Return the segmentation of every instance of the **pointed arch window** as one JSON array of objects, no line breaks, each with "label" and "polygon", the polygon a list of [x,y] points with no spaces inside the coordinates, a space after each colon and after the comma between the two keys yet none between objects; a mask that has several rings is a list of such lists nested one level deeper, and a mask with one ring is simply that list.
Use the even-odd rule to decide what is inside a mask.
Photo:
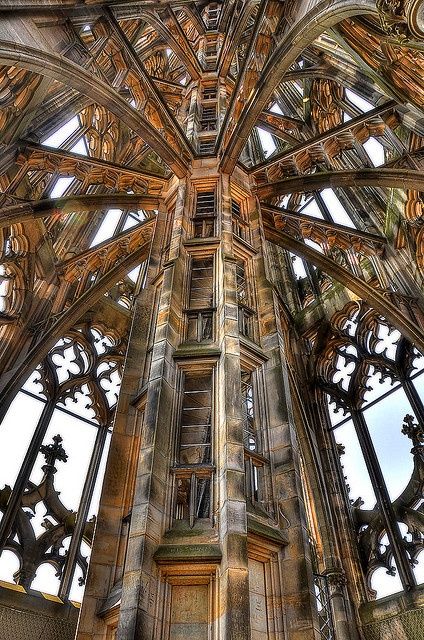
[{"label": "pointed arch window", "polygon": [[351,507],[362,564],[371,595],[382,597],[402,589],[409,590],[422,580],[420,553],[424,546],[424,524],[422,520],[422,484],[419,479],[424,471],[424,408],[422,392],[424,388],[424,359],[406,339],[379,314],[362,303],[351,303],[333,318],[331,336],[321,354],[318,365],[318,384],[327,395],[332,436],[338,453],[341,457],[342,478],[346,479],[346,498]]},{"label": "pointed arch window", "polygon": [[1,579],[16,582],[25,588],[36,588],[64,599],[81,599],[95,523],[113,418],[119,392],[124,353],[122,342],[111,334],[105,334],[99,327],[83,324],[69,331],[60,339],[25,383],[10,407],[0,428],[0,517],[0,549],[5,552],[0,556]]}]

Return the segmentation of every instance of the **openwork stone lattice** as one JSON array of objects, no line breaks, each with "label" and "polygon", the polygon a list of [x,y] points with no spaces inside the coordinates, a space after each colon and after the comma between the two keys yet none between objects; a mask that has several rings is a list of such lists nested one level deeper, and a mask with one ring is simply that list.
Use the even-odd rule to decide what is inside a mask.
[{"label": "openwork stone lattice", "polygon": [[[27,456],[20,470],[14,487],[5,486],[0,493],[0,508],[3,513],[0,535],[5,539],[4,548],[16,554],[21,566],[13,577],[16,582],[26,588],[30,587],[39,566],[44,563],[49,563],[54,567],[60,582],[60,594],[66,598],[69,593],[76,565],[81,569],[80,585],[84,584],[88,563],[81,550],[81,542],[91,545],[95,524],[94,516],[88,522],[87,517],[96,478],[94,471],[98,468],[108,432],[111,425],[117,400],[123,361],[123,344],[112,335],[106,336],[97,328],[85,323],[67,333],[47,355],[27,384],[33,395],[34,389],[43,400],[44,408],[34,433]],[[97,435],[78,511],[69,510],[62,502],[55,487],[55,474],[60,471],[60,464],[66,463],[68,458],[60,434],[54,437],[53,442],[42,444],[55,408],[64,408],[78,419],[78,415],[94,415],[89,421],[97,427]],[[44,457],[43,476],[39,484],[35,484],[29,480],[39,450]],[[41,525],[45,531],[39,535],[30,523],[40,502],[45,509],[46,515]],[[68,552],[64,548],[65,540],[69,542]]]},{"label": "openwork stone lattice", "polygon": [[[377,502],[373,509],[362,509],[362,501],[359,497],[351,506],[365,573],[370,581],[373,572],[379,567],[384,567],[389,575],[395,575],[394,559],[403,582],[413,586],[414,580],[411,570],[424,546],[424,518],[422,510],[424,471],[422,422],[424,413],[423,405],[411,380],[420,356],[410,343],[397,332],[385,319],[362,303],[349,303],[342,311],[334,316],[325,341],[317,358],[317,382],[319,387],[328,394],[330,402],[352,418],[370,476]],[[418,424],[413,416],[405,415],[403,428],[400,424],[399,429],[412,440],[413,469],[409,482],[402,492],[394,501],[390,499],[362,410],[367,402],[367,396],[376,384],[381,384],[388,380],[403,389],[417,416]],[[398,523],[403,523],[407,528],[408,536],[402,537],[400,533]],[[338,447],[338,455],[349,455],[345,447]],[[388,543],[382,543],[382,538],[387,535]]]},{"label": "openwork stone lattice", "polygon": [[[74,533],[77,514],[63,505],[54,486],[54,475],[57,471],[56,462],[66,463],[68,457],[62,445],[62,438],[58,435],[53,438],[53,443],[39,447],[46,460],[46,464],[42,468],[44,476],[38,485],[28,481],[27,489],[22,496],[20,508],[5,548],[15,553],[20,560],[20,567],[13,577],[16,583],[26,588],[30,587],[39,566],[46,562],[54,566],[57,577],[61,577],[67,560],[67,556],[63,548],[63,541]],[[41,525],[46,531],[37,537],[32,527],[31,519],[35,513],[35,508],[41,502],[46,510],[46,516]],[[83,533],[83,540],[90,546],[92,541],[95,523],[95,517],[90,522],[86,522]],[[0,493],[0,509],[5,513],[11,493],[10,487],[6,486]],[[84,583],[87,570],[87,559],[79,551],[76,560],[82,571],[82,577],[80,584]]]}]

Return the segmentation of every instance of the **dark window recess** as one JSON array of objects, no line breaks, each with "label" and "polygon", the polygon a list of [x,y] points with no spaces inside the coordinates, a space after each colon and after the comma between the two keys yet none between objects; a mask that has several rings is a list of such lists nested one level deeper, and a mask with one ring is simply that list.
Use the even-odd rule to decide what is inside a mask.
[{"label": "dark window recess", "polygon": [[213,312],[204,310],[200,311],[192,311],[187,313],[188,319],[187,340],[191,342],[200,342],[210,340],[213,338]]},{"label": "dark window recess", "polygon": [[242,404],[243,426],[243,433],[244,447],[249,451],[254,452],[258,452],[258,442],[254,414],[254,395],[251,372],[241,371],[241,388]]},{"label": "dark window recess", "polygon": [[211,85],[213,86],[207,86],[203,87],[202,98],[204,100],[215,100],[217,97],[217,89],[216,85]]},{"label": "dark window recess", "polygon": [[205,238],[214,236],[214,230],[215,226],[214,221],[214,217],[200,218],[196,217],[194,220],[194,238]]},{"label": "dark window recess", "polygon": [[211,131],[216,129],[217,121],[217,115],[215,106],[211,106],[209,107],[203,107],[202,112],[201,122],[200,123],[202,131]]},{"label": "dark window recess", "polygon": [[211,464],[211,432],[212,410],[212,373],[204,375],[186,376],[184,383],[183,400],[182,406],[178,463],[185,465]]},{"label": "dark window recess", "polygon": [[215,66],[217,61],[217,42],[211,42],[207,43],[206,48],[204,53],[206,66],[207,69],[216,67]]},{"label": "dark window recess", "polygon": [[240,203],[235,200],[232,200],[231,203],[232,214],[237,216],[240,217],[241,217],[241,207]]},{"label": "dark window recess", "polygon": [[214,5],[208,8],[207,17],[207,25],[208,29],[216,29],[218,21],[219,14],[219,10],[217,6],[218,5]]},{"label": "dark window recess", "polygon": [[254,503],[258,503],[262,506],[265,506],[263,493],[264,481],[264,464],[253,457],[246,454],[245,459],[245,477],[247,497]]},{"label": "dark window recess", "polygon": [[188,520],[192,528],[196,519],[210,517],[211,491],[211,477],[203,477],[198,473],[194,472],[189,475],[179,473],[176,482],[176,501],[175,516],[176,520]]},{"label": "dark window recess", "polygon": [[238,237],[247,242],[250,242],[250,231],[249,226],[244,217],[241,210],[241,206],[239,202],[233,200],[231,201],[232,217],[232,229],[234,234]]},{"label": "dark window recess", "polygon": [[243,306],[239,306],[238,311],[238,318],[239,332],[244,336],[252,340],[254,339],[254,332],[253,328],[254,324],[254,315],[252,311]]},{"label": "dark window recess", "polygon": [[205,51],[207,56],[213,56],[217,54],[217,42],[215,41],[213,42],[209,42],[207,43]]},{"label": "dark window recess", "polygon": [[191,342],[201,342],[213,339],[213,312],[212,308],[213,300],[213,257],[208,258],[193,258],[191,266],[191,280],[190,285],[189,308],[186,312],[187,316],[187,340]]},{"label": "dark window recess", "polygon": [[197,258],[192,260],[191,273],[191,279],[189,305],[190,310],[201,309],[207,309],[211,307],[213,300],[213,257],[209,258]]},{"label": "dark window recess", "polygon": [[216,212],[215,209],[215,191],[204,192],[198,193],[196,203],[196,209],[195,216],[200,217],[208,215],[209,216],[214,216]]},{"label": "dark window recess", "polygon": [[253,339],[253,329],[254,313],[249,306],[251,302],[250,299],[244,261],[238,261],[236,265],[236,290],[238,306],[238,318],[239,332],[246,337]]},{"label": "dark window recess", "polygon": [[237,299],[238,303],[247,306],[249,305],[249,301],[247,283],[246,276],[245,265],[243,261],[238,261],[236,265],[236,283]]},{"label": "dark window recess", "polygon": [[215,139],[211,139],[209,140],[201,140],[199,143],[199,153],[202,154],[211,154],[214,152],[215,144]]}]

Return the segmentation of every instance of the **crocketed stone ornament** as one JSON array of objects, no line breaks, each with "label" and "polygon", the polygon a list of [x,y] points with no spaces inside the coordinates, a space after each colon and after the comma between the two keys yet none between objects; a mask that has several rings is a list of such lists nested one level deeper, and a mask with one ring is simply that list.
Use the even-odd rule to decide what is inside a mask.
[{"label": "crocketed stone ornament", "polygon": [[382,27],[387,34],[401,42],[413,39],[418,40],[424,39],[424,0],[377,0],[376,6],[379,13]]},{"label": "crocketed stone ornament", "polygon": [[411,0],[408,2],[406,2],[405,9],[405,13],[407,20],[408,27],[413,37],[420,40],[424,39],[424,0]]}]

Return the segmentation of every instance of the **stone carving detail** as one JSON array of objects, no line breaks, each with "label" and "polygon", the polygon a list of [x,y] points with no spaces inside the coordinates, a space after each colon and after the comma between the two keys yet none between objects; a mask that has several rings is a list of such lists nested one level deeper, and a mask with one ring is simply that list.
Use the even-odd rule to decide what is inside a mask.
[{"label": "stone carving detail", "polygon": [[[343,21],[340,25],[340,30],[350,46],[362,57],[371,68],[382,74],[386,81],[390,82],[415,104],[422,106],[423,102],[424,67],[424,59],[421,51],[392,42],[384,42],[378,32],[370,33],[362,23],[350,21]],[[363,46],[366,41],[366,50]]]},{"label": "stone carving detail", "polygon": [[30,240],[25,232],[22,224],[17,224],[0,230],[0,324],[14,323],[18,320],[31,293],[33,283],[30,265]]},{"label": "stone carving detail", "polygon": [[[130,189],[136,193],[155,195],[160,194],[164,181],[159,177],[149,176],[130,168],[126,169],[116,166],[106,166],[96,162],[94,158],[75,157],[59,151],[28,147],[25,151],[19,154],[16,161],[19,167],[33,173],[31,177],[32,184],[36,185],[36,180],[40,177],[38,172],[44,172],[48,174],[67,176],[73,176],[80,184],[79,192],[84,193],[93,185],[101,185],[113,190],[125,192]],[[45,192],[48,182],[36,187],[37,193],[33,197],[41,196]]]},{"label": "stone carving detail", "polygon": [[424,462],[423,454],[424,456],[424,427],[415,423],[414,421],[414,417],[408,414],[404,418],[404,423],[402,429],[402,433],[412,440],[413,446],[410,452],[414,455],[417,455],[421,457]]},{"label": "stone carving detail", "polygon": [[0,131],[4,132],[7,126],[23,113],[33,96],[33,95],[41,81],[41,76],[37,75],[25,70],[14,67],[10,67],[0,66]]},{"label": "stone carving detail", "polygon": [[380,17],[383,30],[390,36],[395,38],[400,42],[412,39],[424,39],[424,4],[423,0],[377,0],[376,4]]},{"label": "stone carving detail", "polygon": [[251,94],[256,88],[261,72],[272,50],[275,40],[274,32],[284,13],[284,4],[274,0],[267,3],[257,36],[252,48],[247,50],[248,57],[244,62],[244,74],[238,88],[239,90],[235,100],[233,116],[226,131],[226,139],[228,140],[238,120],[245,105],[248,101]]},{"label": "stone carving detail", "polygon": [[[39,566],[44,563],[52,564],[67,596],[69,592],[69,581],[74,573],[69,571],[68,562],[78,565],[83,573],[80,585],[84,583],[88,565],[81,552],[81,541],[91,544],[96,519],[86,520],[93,493],[96,476],[89,471],[97,465],[96,456],[101,456],[107,429],[111,425],[117,402],[125,350],[125,343],[115,334],[87,323],[70,330],[51,350],[33,374],[30,385],[31,393],[37,393],[45,400],[45,408],[36,426],[26,459],[22,465],[13,489],[7,485],[0,491],[0,509],[3,513],[0,530],[1,535],[5,541],[4,548],[16,554],[20,562],[20,569],[14,576],[15,581],[26,588],[30,587]],[[98,433],[87,475],[90,479],[85,481],[78,511],[69,510],[62,502],[55,486],[55,475],[58,470],[58,463],[66,463],[68,458],[60,435],[55,435],[51,443],[42,443],[57,406],[71,408],[74,403],[78,407],[73,414],[78,416],[82,409],[93,412],[91,420],[98,424]],[[40,483],[36,484],[29,479],[39,451],[44,456],[43,475]],[[31,523],[39,503],[45,506],[46,512],[41,527],[46,531],[39,533]],[[69,555],[64,549],[64,543],[69,539]],[[63,581],[68,581],[68,588],[63,587]]]},{"label": "stone carving detail", "polygon": [[[367,439],[366,426],[359,415],[368,392],[372,391],[372,383],[389,381],[400,383],[408,389],[409,379],[416,366],[416,360],[419,355],[410,343],[390,326],[384,318],[362,303],[348,303],[343,310],[333,316],[330,332],[317,357],[316,370],[318,383],[338,409],[350,414],[361,442],[361,446],[369,455],[368,464],[372,464],[373,453],[372,446]],[[373,509],[362,509],[363,502],[360,497],[353,502],[352,509],[364,572],[369,579],[377,568],[384,567],[389,575],[395,575],[394,559],[399,569],[401,554],[406,564],[416,565],[418,555],[424,546],[424,512],[420,503],[424,478],[424,431],[422,425],[416,423],[412,416],[406,415],[401,432],[412,440],[413,470],[409,481],[400,495],[392,502],[386,490],[381,488],[385,481],[381,479],[373,486],[377,501]],[[403,539],[398,531],[398,522],[406,525],[408,533]],[[344,447],[336,447],[339,456],[344,454]],[[388,533],[391,527],[395,534]],[[396,545],[392,544],[394,534]]]},{"label": "stone carving detail", "polygon": [[[45,463],[42,467],[43,476],[39,484],[35,484],[29,481],[21,501],[21,507],[18,512],[12,531],[4,548],[14,552],[20,560],[20,567],[13,577],[16,583],[26,588],[30,587],[39,566],[44,563],[48,563],[54,566],[57,576],[61,577],[66,559],[66,554],[63,544],[64,540],[71,535],[75,527],[76,513],[66,508],[59,498],[59,493],[55,488],[54,484],[57,462],[67,463],[68,457],[62,445],[62,439],[60,435],[55,435],[52,443],[39,447],[45,459]],[[39,503],[43,504],[46,510],[46,516],[41,525],[45,531],[37,536],[32,526],[31,521],[35,514],[36,507]],[[95,516],[85,525],[83,537],[86,543],[90,545],[93,537],[95,521]],[[5,512],[12,489],[7,485],[0,492],[0,511]],[[84,575],[79,584],[84,584],[88,566],[87,559],[82,554],[78,552],[77,561]]]},{"label": "stone carving detail", "polygon": [[[414,506],[422,497],[422,489],[424,481],[423,428],[413,423],[413,418],[407,415],[404,419],[405,423],[401,432],[411,438],[415,445],[411,451],[414,458],[414,468],[410,479],[405,489],[392,503],[393,511],[397,522],[405,524],[409,534],[403,538],[403,544],[412,565],[419,563],[417,557],[424,547],[424,513],[421,505],[418,509]],[[382,545],[381,541],[386,532],[386,527],[380,510],[378,506],[373,509],[361,509],[361,501],[357,500],[353,505],[353,512],[357,529],[359,548],[361,552],[364,569],[369,576],[375,568],[382,566],[385,567],[389,575],[395,575],[395,568],[393,564],[393,551],[391,543]]]},{"label": "stone carving detail", "polygon": [[331,596],[344,594],[344,589],[347,583],[347,579],[345,574],[343,570],[339,568],[335,568],[333,569],[326,569],[325,573]]},{"label": "stone carving detail", "polygon": [[86,137],[91,154],[95,157],[104,159],[110,161],[114,161],[118,145],[119,132],[118,119],[104,108],[97,105],[90,105],[81,111],[79,115],[82,126],[86,132]]},{"label": "stone carving detail", "polygon": [[326,79],[318,79],[313,81],[310,92],[311,110],[311,118],[315,125],[319,133],[323,133],[339,125],[343,122],[343,111],[340,106],[340,102],[344,96],[344,90],[342,86],[336,82]]},{"label": "stone carving detail", "polygon": [[[419,356],[411,344],[394,329],[384,318],[361,301],[349,303],[332,317],[330,336],[322,348],[317,360],[316,373],[318,383],[331,397],[338,408],[344,411],[361,408],[366,393],[371,390],[370,381],[373,372],[379,376],[378,382],[382,383],[387,379],[395,380],[407,378],[414,369],[414,359]],[[396,354],[394,359],[388,357],[386,349],[381,350],[384,344],[383,331],[388,336],[392,335]],[[341,367],[346,368],[344,374],[340,375]]]},{"label": "stone carving detail", "polygon": [[[118,90],[129,95],[132,100],[132,105],[163,137],[171,148],[179,154],[184,161],[188,161],[189,155],[187,148],[177,129],[170,113],[164,105],[158,102],[154,87],[149,81],[141,62],[138,69],[134,65],[131,53],[123,39],[123,33],[118,23],[112,26],[110,22],[103,18],[99,18],[91,28],[92,40],[86,42],[90,58],[95,67],[102,75],[105,80]],[[99,133],[104,137],[112,133],[113,125],[107,128],[103,124],[104,131]],[[105,109],[101,120],[110,119]]]}]

